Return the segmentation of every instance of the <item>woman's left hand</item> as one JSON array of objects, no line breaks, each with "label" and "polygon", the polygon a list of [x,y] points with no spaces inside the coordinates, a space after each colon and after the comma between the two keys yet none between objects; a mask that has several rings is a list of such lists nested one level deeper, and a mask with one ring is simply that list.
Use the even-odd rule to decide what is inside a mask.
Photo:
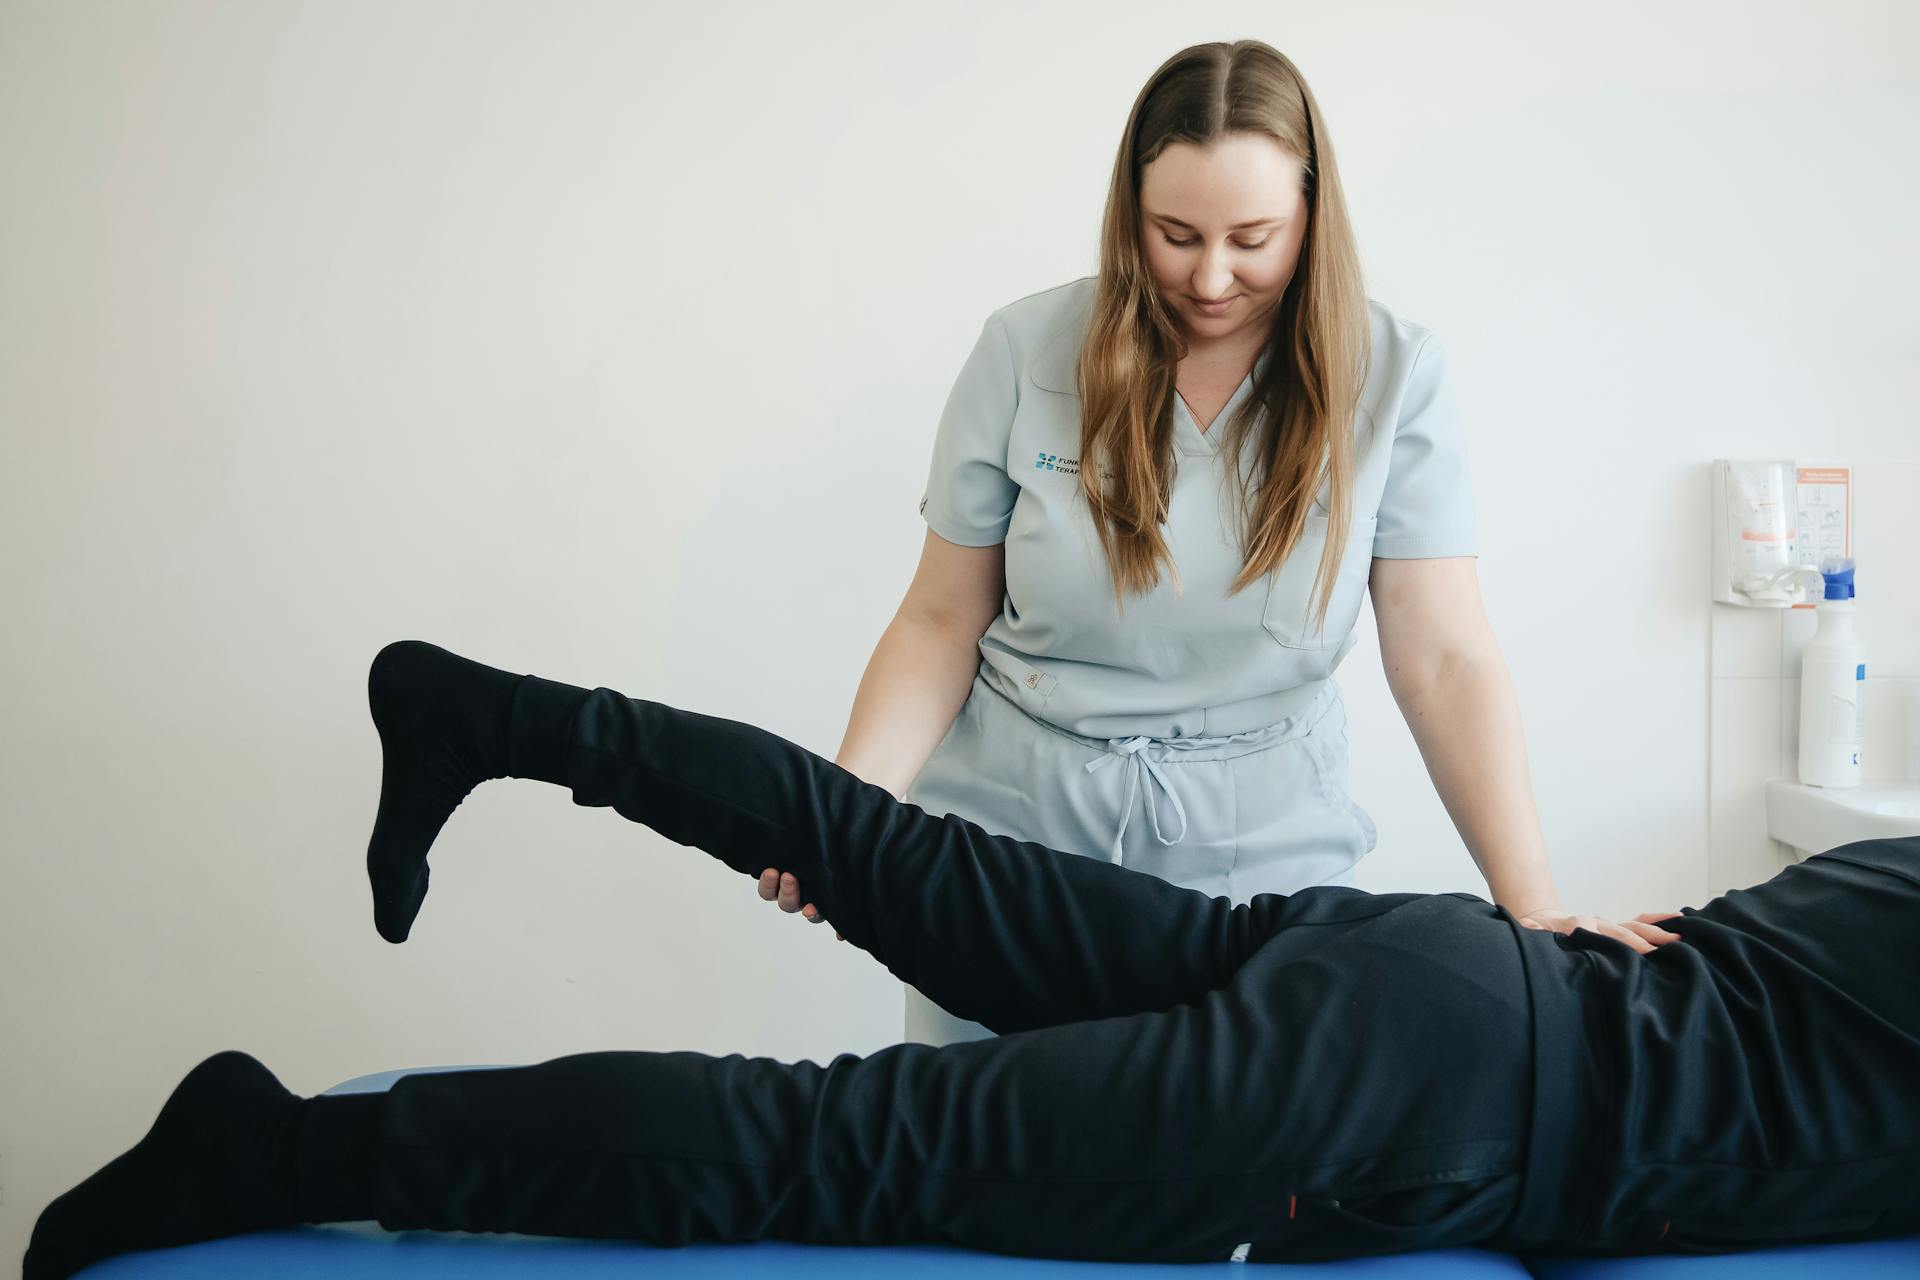
[{"label": "woman's left hand", "polygon": [[[1657,946],[1682,940],[1680,935],[1657,927],[1645,918],[1655,913],[1647,913],[1622,925],[1602,918],[1541,910],[1517,918],[1520,923],[1527,927],[1571,934],[1578,927],[1623,941],[1639,953],[1648,954]],[[1670,912],[1653,918],[1669,918],[1680,913]]]}]

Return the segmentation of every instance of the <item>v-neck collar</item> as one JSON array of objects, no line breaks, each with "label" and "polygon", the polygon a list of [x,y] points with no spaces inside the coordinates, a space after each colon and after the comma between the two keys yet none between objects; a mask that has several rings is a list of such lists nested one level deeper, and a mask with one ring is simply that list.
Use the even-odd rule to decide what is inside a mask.
[{"label": "v-neck collar", "polygon": [[1175,426],[1175,445],[1183,453],[1199,455],[1217,455],[1220,449],[1218,431],[1252,389],[1256,374],[1263,370],[1270,353],[1263,351],[1253,367],[1213,419],[1206,430],[1202,431],[1186,402],[1176,389],[1174,410]]}]

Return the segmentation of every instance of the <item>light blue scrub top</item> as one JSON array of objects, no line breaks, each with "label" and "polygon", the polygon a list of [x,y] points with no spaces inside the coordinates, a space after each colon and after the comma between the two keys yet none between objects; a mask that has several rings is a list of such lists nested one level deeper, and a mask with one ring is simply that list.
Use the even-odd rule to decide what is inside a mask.
[{"label": "light blue scrub top", "polygon": [[1092,738],[1213,736],[1248,732],[1280,721],[1333,673],[1350,648],[1372,559],[1476,555],[1475,523],[1462,427],[1443,348],[1430,332],[1369,299],[1373,361],[1356,411],[1352,524],[1323,629],[1311,626],[1311,589],[1328,529],[1324,486],[1292,554],[1265,579],[1230,597],[1225,591],[1243,564],[1221,438],[1231,415],[1253,390],[1251,372],[1204,434],[1176,394],[1174,412],[1175,480],[1164,535],[1185,587],[1177,596],[1166,568],[1151,593],[1128,596],[1123,615],[1079,486],[1081,413],[1074,371],[1091,319],[1095,279],[1089,276],[1012,302],[992,312],[952,388],[938,426],[921,514],[934,533],[961,546],[1006,545],[1003,607],[981,638],[982,675],[1030,715]]}]

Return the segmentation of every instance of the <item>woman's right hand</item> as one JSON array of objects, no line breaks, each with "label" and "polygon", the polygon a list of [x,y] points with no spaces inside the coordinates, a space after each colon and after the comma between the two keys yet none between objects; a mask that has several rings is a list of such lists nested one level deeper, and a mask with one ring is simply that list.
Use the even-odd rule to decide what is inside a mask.
[{"label": "woman's right hand", "polygon": [[[801,912],[812,924],[824,923],[824,918],[813,903],[801,904],[800,888],[796,877],[790,873],[783,873],[770,866],[762,872],[758,882],[759,897],[767,901],[777,901],[781,910],[788,913]],[[836,940],[844,941],[844,935],[836,931]]]}]

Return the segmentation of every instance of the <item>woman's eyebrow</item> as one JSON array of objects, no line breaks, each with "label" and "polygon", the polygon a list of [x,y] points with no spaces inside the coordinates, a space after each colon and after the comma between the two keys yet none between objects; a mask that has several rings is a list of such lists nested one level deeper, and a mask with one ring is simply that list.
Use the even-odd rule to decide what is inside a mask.
[{"label": "woman's eyebrow", "polygon": [[[1235,224],[1228,230],[1234,231],[1285,222],[1285,218],[1271,217],[1264,219],[1257,219]],[[1147,217],[1168,223],[1190,230],[1197,230],[1192,225],[1170,216],[1149,211]]]}]

